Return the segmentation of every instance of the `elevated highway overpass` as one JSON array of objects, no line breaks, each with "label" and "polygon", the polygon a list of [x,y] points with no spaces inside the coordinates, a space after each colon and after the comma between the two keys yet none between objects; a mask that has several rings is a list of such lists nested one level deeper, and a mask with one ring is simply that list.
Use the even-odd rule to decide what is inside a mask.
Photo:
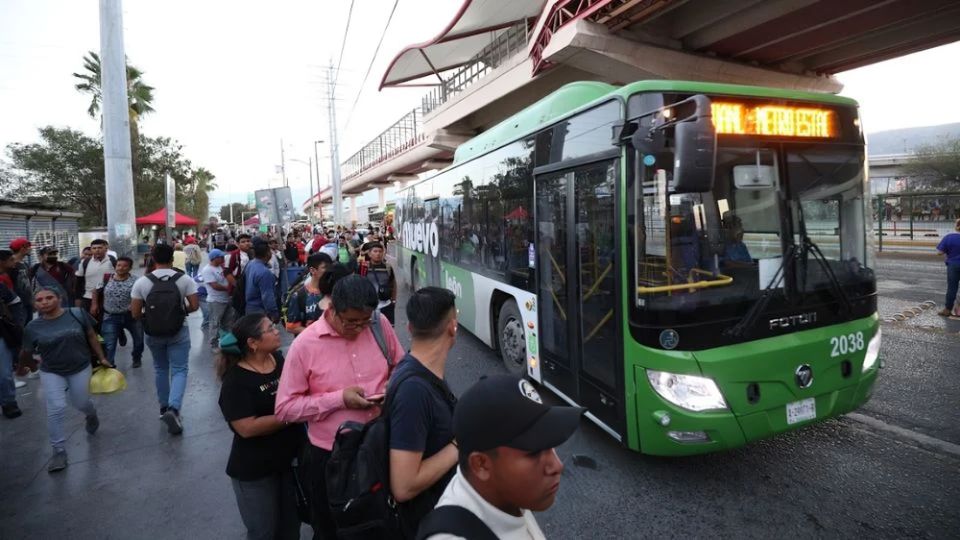
[{"label": "elevated highway overpass", "polygon": [[[496,0],[464,0],[460,10],[438,36],[400,51],[383,75],[380,87],[419,86],[430,88],[420,104],[341,164],[344,195],[355,196],[378,187],[382,208],[386,186],[404,185],[423,173],[450,165],[455,147],[570,81],[589,80],[620,84],[641,79],[673,79],[739,83],[835,93],[843,88],[834,75],[840,72],[960,40],[960,2],[947,0],[517,0],[507,3]],[[303,204],[305,212],[330,201],[333,193],[327,188]]]}]

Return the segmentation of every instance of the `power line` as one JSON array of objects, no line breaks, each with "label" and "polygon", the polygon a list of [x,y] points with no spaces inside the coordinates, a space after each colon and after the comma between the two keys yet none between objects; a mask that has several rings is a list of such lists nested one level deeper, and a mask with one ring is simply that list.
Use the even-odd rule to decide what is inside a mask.
[{"label": "power line", "polygon": [[354,0],[351,0],[350,6],[348,12],[347,22],[342,42],[341,49],[336,69],[337,71],[334,76],[333,87],[335,89],[337,80],[339,76],[339,71],[344,53],[352,17],[352,12],[354,5]]},{"label": "power line", "polygon": [[371,71],[380,49],[386,35],[399,2],[399,0],[395,0],[391,11],[389,15],[383,31],[380,38],[362,81],[357,92],[356,97],[347,116],[347,120],[345,124],[345,129],[349,126],[353,113],[362,93],[365,84]]}]

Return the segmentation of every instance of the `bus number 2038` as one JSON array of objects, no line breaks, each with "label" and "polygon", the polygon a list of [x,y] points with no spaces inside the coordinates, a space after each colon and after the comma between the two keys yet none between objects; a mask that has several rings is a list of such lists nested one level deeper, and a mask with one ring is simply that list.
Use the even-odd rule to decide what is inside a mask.
[{"label": "bus number 2038", "polygon": [[865,346],[864,336],[862,332],[859,332],[830,338],[831,348],[831,357],[837,357],[843,355],[855,353],[864,350]]}]

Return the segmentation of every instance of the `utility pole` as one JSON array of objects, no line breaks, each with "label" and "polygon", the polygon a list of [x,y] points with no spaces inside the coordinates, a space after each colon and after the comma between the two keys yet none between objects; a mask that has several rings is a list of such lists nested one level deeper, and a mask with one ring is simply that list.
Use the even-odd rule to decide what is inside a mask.
[{"label": "utility pole", "polygon": [[285,172],[285,166],[284,147],[283,140],[281,137],[280,141],[281,157],[281,167],[283,186],[286,187],[288,186],[287,180]]},{"label": "utility pole", "polygon": [[313,158],[308,156],[308,170],[310,178],[310,207],[309,212],[307,216],[310,221],[312,218],[312,212],[314,192],[313,185],[313,174],[314,170],[313,163]]},{"label": "utility pole", "polygon": [[[317,145],[324,142],[323,140],[314,140],[314,148],[315,152],[314,159],[314,163],[316,171],[316,176],[318,199],[323,199],[319,195],[322,191],[320,185],[319,160],[318,157]],[[318,208],[322,209],[322,200],[318,200],[316,205]],[[320,219],[322,223],[322,210],[321,210]],[[313,206],[312,200],[311,196],[311,211]]]},{"label": "utility pole", "polygon": [[331,165],[331,178],[333,202],[334,222],[338,225],[343,224],[342,207],[342,199],[340,169],[338,154],[338,142],[335,105],[335,69],[331,61],[328,71],[328,114],[330,133]]},{"label": "utility pole", "polygon": [[100,39],[102,114],[104,146],[105,174],[105,193],[107,212],[108,240],[112,248],[121,256],[134,256],[136,237],[134,191],[131,160],[131,149],[125,54],[124,50],[121,0],[100,0]]}]

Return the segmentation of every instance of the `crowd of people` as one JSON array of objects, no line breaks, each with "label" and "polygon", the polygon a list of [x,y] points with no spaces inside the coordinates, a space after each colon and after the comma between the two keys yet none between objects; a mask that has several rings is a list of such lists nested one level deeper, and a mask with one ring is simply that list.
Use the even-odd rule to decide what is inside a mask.
[{"label": "crowd of people", "polygon": [[[56,248],[41,247],[41,261],[29,268],[23,260],[33,247],[26,239],[15,239],[0,255],[0,400],[5,418],[19,418],[14,374],[41,379],[52,455],[47,468],[51,474],[68,468],[64,430],[67,402],[84,414],[87,433],[96,433],[101,422],[88,390],[92,369],[116,367],[117,349],[132,341],[130,368],[141,368],[145,349],[153,361],[159,419],[171,436],[182,435],[191,342],[187,316],[201,310],[202,327],[221,382],[219,406],[234,436],[226,467],[249,538],[299,538],[301,521],[311,524],[315,538],[355,538],[359,527],[371,538],[543,538],[531,512],[548,508],[555,498],[563,465],[553,450],[575,431],[583,409],[545,406],[530,383],[506,376],[485,378],[457,399],[445,381],[448,355],[457,338],[456,297],[446,289],[427,287],[411,294],[405,309],[412,342],[406,350],[394,330],[398,285],[378,234],[304,230],[283,237],[245,234],[215,238],[196,263],[200,243],[187,238],[184,248],[162,242],[153,245],[143,277],[134,277],[134,260],[112,254],[106,241],[96,239],[76,261],[60,262]],[[381,483],[392,513],[386,522],[380,514],[364,515],[336,498],[331,461],[338,461],[338,438],[346,425],[370,426],[383,425],[382,453],[386,472]],[[285,355],[280,351],[283,331],[294,337]]]}]

